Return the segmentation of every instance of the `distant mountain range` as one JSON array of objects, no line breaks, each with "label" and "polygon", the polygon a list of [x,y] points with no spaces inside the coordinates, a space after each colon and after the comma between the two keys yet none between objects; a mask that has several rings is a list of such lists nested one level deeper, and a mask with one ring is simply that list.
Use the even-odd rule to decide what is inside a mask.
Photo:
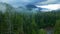
[{"label": "distant mountain range", "polygon": [[11,5],[4,3],[0,3],[0,11],[5,12],[6,10],[15,11],[16,10],[18,12],[22,12],[26,13],[27,12],[33,12],[40,11],[45,12],[52,11],[46,8],[38,7],[34,5],[29,4],[23,7],[23,6],[16,8],[11,6]]},{"label": "distant mountain range", "polygon": [[6,4],[4,3],[0,3],[0,11],[4,12],[5,10],[6,12]]},{"label": "distant mountain range", "polygon": [[4,14],[5,11],[9,11],[10,12],[15,11],[15,8],[10,5],[6,3],[0,3],[0,12],[1,10]]}]

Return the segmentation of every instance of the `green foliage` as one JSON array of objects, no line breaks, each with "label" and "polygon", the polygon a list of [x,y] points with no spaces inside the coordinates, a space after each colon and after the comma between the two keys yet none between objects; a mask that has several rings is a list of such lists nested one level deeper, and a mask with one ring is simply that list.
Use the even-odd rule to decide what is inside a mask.
[{"label": "green foliage", "polygon": [[[54,31],[56,34],[59,34],[60,33],[60,31],[59,31],[60,29],[59,28],[60,28],[60,22],[59,22],[60,20],[57,19],[60,19],[59,17],[60,17],[59,15],[60,15],[59,12],[57,13],[56,12],[39,12],[37,11],[37,13],[33,13],[32,11],[31,14],[27,12],[27,13],[25,12],[25,13],[21,13],[14,10],[14,8],[7,4],[6,6],[7,8],[5,13],[2,13],[2,11],[0,11],[0,34],[46,34],[46,31],[44,30],[44,28],[49,27],[49,26],[54,27],[55,26],[55,31]],[[58,20],[57,22],[55,21]],[[7,33],[7,32],[9,32]],[[27,14],[28,13],[28,14]],[[56,24],[55,23],[56,23]],[[41,29],[42,28],[42,29]]]},{"label": "green foliage", "polygon": [[44,29],[40,29],[39,32],[39,34],[47,34],[45,30]]},{"label": "green foliage", "polygon": [[[42,30],[39,31],[41,32],[37,31],[42,28],[44,28],[48,26],[54,26],[55,22],[55,15],[52,13],[47,14],[49,13],[39,13],[33,14],[35,13],[28,14],[24,14],[20,13],[20,14],[17,12],[12,12],[14,13],[6,11],[4,14],[0,13],[1,17],[0,16],[1,20],[0,19],[1,23],[1,26],[3,27],[0,27],[1,31],[1,33],[5,32],[2,30],[7,30],[5,31],[10,33],[7,33],[7,34],[11,33],[16,34],[41,34],[41,33],[44,34],[46,32]],[[9,8],[9,10],[10,10],[10,9]],[[2,22],[2,20],[3,20],[3,21]],[[14,32],[15,33],[13,33],[13,32]],[[44,33],[43,33],[43,32],[44,32]]]},{"label": "green foliage", "polygon": [[54,34],[60,34],[60,20],[57,20],[55,26],[54,30]]}]

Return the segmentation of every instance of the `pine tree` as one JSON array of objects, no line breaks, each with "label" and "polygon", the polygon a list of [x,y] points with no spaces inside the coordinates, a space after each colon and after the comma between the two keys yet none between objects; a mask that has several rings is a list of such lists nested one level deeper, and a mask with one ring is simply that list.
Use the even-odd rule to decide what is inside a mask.
[{"label": "pine tree", "polygon": [[56,22],[54,30],[54,34],[60,34],[60,20],[56,20]]}]

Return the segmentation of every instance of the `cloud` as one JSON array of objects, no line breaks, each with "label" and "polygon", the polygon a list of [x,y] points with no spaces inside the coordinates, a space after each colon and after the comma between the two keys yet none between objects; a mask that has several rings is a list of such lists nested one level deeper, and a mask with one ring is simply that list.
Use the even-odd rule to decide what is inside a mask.
[{"label": "cloud", "polygon": [[20,5],[24,5],[32,1],[28,0],[0,0],[0,2],[2,2],[6,3],[11,4],[11,5],[16,7]]},{"label": "cloud", "polygon": [[60,4],[52,4],[48,5],[38,6],[36,7],[46,8],[51,10],[55,10],[60,9]]},{"label": "cloud", "polygon": [[35,4],[35,3],[44,1],[46,0],[0,0],[0,2],[3,2],[8,3],[14,6],[16,6],[25,5],[30,3],[31,4]]},{"label": "cloud", "polygon": [[8,3],[14,0],[0,0],[0,2],[4,2]]},{"label": "cloud", "polygon": [[45,0],[47,1],[41,2],[36,3],[39,5],[43,5],[52,4],[58,4],[59,3],[60,5],[60,0]]},{"label": "cloud", "polygon": [[6,10],[6,6],[2,4],[0,4],[0,11],[5,12]]}]

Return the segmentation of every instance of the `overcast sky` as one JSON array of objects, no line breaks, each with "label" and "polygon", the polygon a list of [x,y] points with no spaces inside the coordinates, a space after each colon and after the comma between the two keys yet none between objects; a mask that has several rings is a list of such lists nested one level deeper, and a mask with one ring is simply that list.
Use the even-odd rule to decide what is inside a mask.
[{"label": "overcast sky", "polygon": [[0,0],[0,2],[3,2],[8,3],[12,5],[17,7],[18,6],[29,4],[33,4],[40,5],[52,4],[60,4],[60,0]]}]

